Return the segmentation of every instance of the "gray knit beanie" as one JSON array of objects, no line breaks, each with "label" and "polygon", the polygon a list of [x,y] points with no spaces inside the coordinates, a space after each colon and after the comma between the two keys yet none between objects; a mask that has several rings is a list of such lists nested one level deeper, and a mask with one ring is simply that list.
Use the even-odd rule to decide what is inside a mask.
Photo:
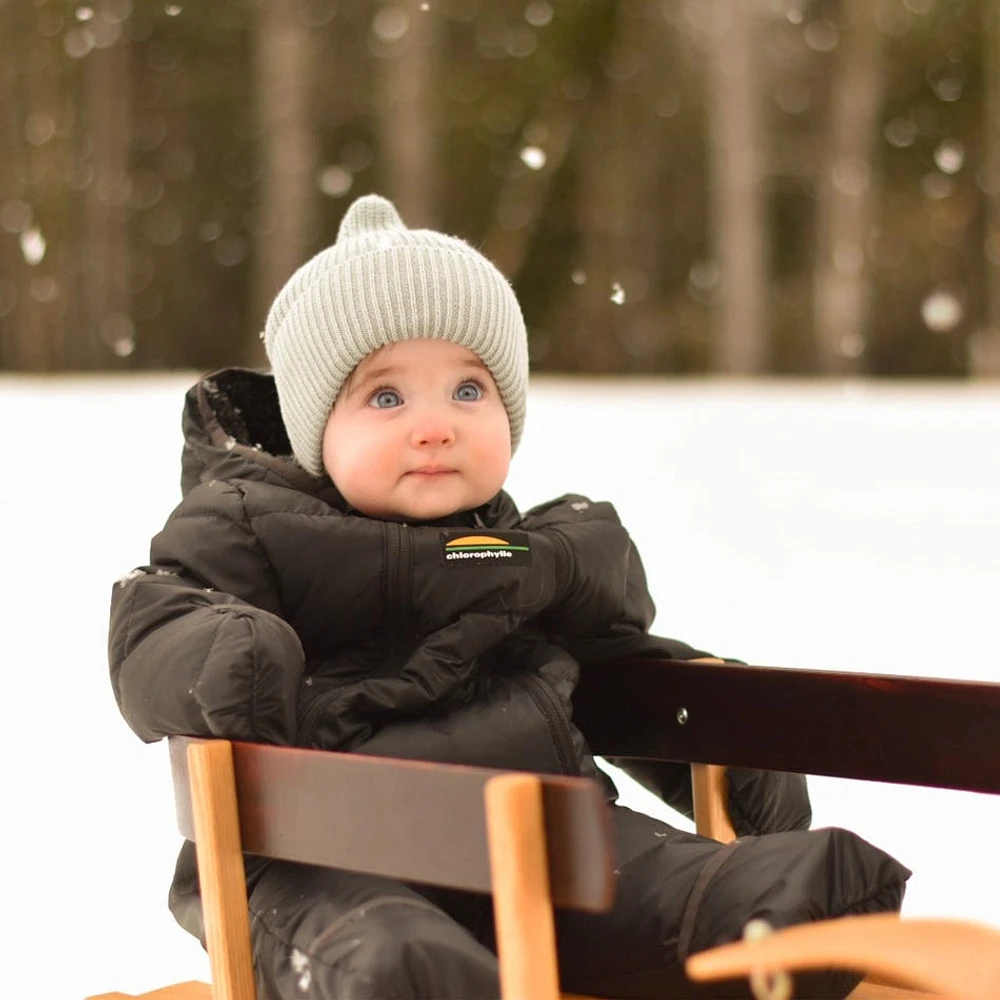
[{"label": "gray knit beanie", "polygon": [[275,379],[282,416],[296,459],[313,475],[323,474],[322,440],[329,413],[349,375],[366,356],[384,345],[424,337],[448,340],[474,351],[492,374],[509,417],[512,449],[519,444],[524,422],[528,373],[527,334],[520,309],[510,284],[491,262],[462,240],[433,231],[407,229],[391,202],[373,194],[356,199],[344,216],[335,242],[296,271],[276,296],[262,335]]}]

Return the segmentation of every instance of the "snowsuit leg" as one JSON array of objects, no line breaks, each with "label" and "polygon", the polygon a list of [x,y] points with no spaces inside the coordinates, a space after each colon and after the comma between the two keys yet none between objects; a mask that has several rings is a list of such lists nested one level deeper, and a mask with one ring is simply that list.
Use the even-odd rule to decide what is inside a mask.
[{"label": "snowsuit leg", "polygon": [[[725,846],[616,805],[612,809],[618,863],[616,902],[607,915],[557,910],[556,929],[562,989],[572,992],[622,998],[749,997],[746,980],[695,985],[684,976],[683,963],[687,955],[739,938],[747,921],[761,917],[776,927],[849,914],[898,910],[910,871],[859,837],[838,828],[747,836]],[[248,871],[250,914],[258,993],[262,1000],[285,997],[418,998],[499,997],[490,897],[408,884],[380,877],[277,861],[255,862]],[[821,971],[795,976],[795,997],[845,997],[857,983],[858,974]],[[198,897],[191,892],[174,897],[175,916],[193,933],[202,936]]]},{"label": "snowsuit leg", "polygon": [[[745,837],[728,846],[682,831],[618,805],[614,813],[618,855],[617,895],[613,910],[605,915],[560,911],[556,919],[562,989],[608,997],[749,997],[748,982],[694,984],[685,977],[682,963],[689,954],[740,938],[746,922],[760,917],[777,927],[849,914],[898,910],[909,871],[889,856],[853,834],[836,828]],[[795,976],[794,997],[844,997],[856,985],[861,976],[842,972],[824,972]]]},{"label": "snowsuit leg", "polygon": [[249,900],[258,996],[263,1000],[275,998],[483,998],[500,996],[496,956],[465,927],[490,930],[490,898],[429,888],[417,890],[407,885],[381,877],[283,862],[270,862],[254,877]]}]

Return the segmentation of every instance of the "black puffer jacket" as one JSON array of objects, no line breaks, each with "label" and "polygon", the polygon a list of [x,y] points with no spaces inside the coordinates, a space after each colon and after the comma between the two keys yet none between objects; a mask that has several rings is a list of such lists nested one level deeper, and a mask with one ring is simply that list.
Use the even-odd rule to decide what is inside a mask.
[{"label": "black puffer jacket", "polygon": [[[518,769],[600,777],[582,735],[571,723],[571,698],[582,663],[632,652],[688,658],[705,654],[679,642],[647,635],[654,611],[638,555],[611,506],[570,495],[521,515],[506,494],[444,523],[399,524],[367,518],[352,511],[328,479],[309,477],[290,457],[271,377],[233,368],[203,380],[188,393],[184,416],[183,499],[152,543],[150,565],[132,573],[113,588],[109,662],[115,695],[127,723],[146,742],[171,734],[201,735]],[[741,813],[768,815],[771,830],[808,825],[808,805],[801,779],[776,778],[771,787],[765,777],[747,792]],[[659,780],[641,775],[684,809],[683,769],[665,765]],[[454,543],[486,535],[487,556]]]}]

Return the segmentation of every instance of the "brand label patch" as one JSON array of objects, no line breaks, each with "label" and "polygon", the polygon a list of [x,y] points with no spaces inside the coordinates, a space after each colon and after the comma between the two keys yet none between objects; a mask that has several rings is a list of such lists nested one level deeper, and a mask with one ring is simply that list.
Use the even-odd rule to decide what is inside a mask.
[{"label": "brand label patch", "polygon": [[444,563],[452,565],[517,565],[526,566],[532,564],[528,532],[498,532],[490,531],[486,533],[443,533],[441,537],[442,541],[442,559]]}]

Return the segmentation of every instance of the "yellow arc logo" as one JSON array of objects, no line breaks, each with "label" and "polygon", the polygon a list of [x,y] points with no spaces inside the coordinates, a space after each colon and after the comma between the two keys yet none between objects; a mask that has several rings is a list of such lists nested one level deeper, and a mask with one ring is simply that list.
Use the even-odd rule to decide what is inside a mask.
[{"label": "yellow arc logo", "polygon": [[483,535],[468,535],[450,540],[445,546],[449,549],[468,546],[509,546],[511,543],[504,539]]}]

